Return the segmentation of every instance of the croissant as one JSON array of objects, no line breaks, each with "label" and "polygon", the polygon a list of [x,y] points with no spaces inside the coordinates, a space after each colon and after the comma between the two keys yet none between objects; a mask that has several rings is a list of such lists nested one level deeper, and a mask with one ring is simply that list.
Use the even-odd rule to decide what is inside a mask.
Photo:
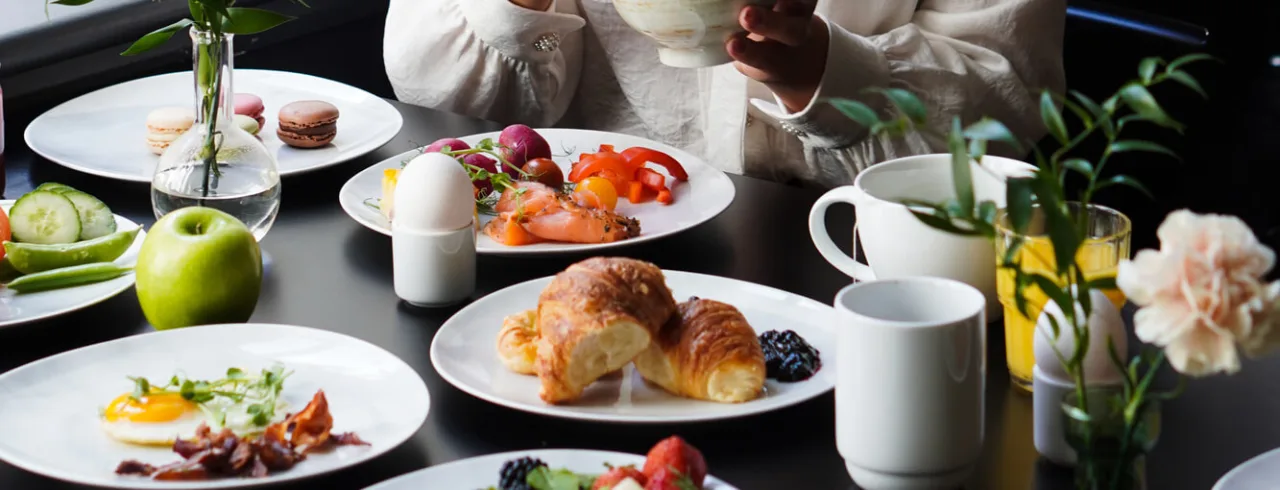
[{"label": "croissant", "polygon": [[549,403],[562,403],[576,400],[588,385],[603,376],[625,366],[650,344],[651,338],[675,312],[677,306],[660,269],[650,263],[624,258],[592,258],[575,264],[558,274],[540,295],[537,311],[537,328],[540,334],[537,350],[536,372],[541,382],[540,398]]},{"label": "croissant", "polygon": [[734,306],[712,300],[693,298],[689,301],[679,304],[679,315],[673,316],[646,350],[634,359],[635,366],[643,378],[676,395],[697,399],[726,403],[744,402],[755,398],[762,392],[766,375],[766,368],[763,351],[756,334],[743,315]]},{"label": "croissant", "polygon": [[535,366],[536,360],[538,333],[536,322],[536,310],[529,310],[507,316],[503,321],[503,325],[497,339],[497,349],[500,359],[507,368],[516,373],[532,375],[536,373]]}]

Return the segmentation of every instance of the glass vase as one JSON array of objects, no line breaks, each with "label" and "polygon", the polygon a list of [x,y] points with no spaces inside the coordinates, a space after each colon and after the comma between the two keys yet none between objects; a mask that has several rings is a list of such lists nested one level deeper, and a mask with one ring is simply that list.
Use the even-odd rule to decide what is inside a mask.
[{"label": "glass vase", "polygon": [[152,206],[157,219],[176,209],[193,206],[211,207],[226,212],[243,222],[259,241],[269,231],[277,216],[281,198],[281,183],[275,158],[258,138],[238,127],[233,121],[233,35],[207,32],[192,27],[195,121],[191,128],[171,144],[160,157],[152,182]]},{"label": "glass vase", "polygon": [[1115,390],[1086,390],[1086,404],[1080,404],[1079,392],[1072,392],[1063,398],[1065,440],[1076,452],[1075,483],[1078,490],[1147,490],[1145,459],[1156,443],[1160,432],[1160,406],[1157,400],[1145,400],[1143,408],[1127,419],[1119,392]]}]

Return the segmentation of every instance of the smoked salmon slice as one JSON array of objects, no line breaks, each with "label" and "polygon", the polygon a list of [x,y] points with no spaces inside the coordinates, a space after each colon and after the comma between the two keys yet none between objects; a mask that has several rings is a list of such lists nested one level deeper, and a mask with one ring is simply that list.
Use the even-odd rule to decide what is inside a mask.
[{"label": "smoked salmon slice", "polygon": [[[484,231],[494,240],[507,245],[520,245],[538,242],[530,240],[578,243],[605,243],[619,241],[638,236],[640,232],[640,224],[637,220],[603,209],[582,206],[574,202],[572,198],[547,186],[532,182],[520,182],[516,188],[505,190],[495,207],[498,217],[487,224]],[[526,235],[515,228],[523,229]]]}]

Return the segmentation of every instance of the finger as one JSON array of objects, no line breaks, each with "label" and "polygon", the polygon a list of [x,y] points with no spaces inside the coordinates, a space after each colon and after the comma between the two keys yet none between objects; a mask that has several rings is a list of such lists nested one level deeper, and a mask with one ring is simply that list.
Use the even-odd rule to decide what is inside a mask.
[{"label": "finger", "polygon": [[754,6],[750,6],[743,9],[740,15],[740,23],[749,33],[790,46],[800,46],[809,41],[812,16],[792,16]]},{"label": "finger", "polygon": [[817,0],[778,0],[775,4],[773,11],[791,16],[800,16],[807,17],[813,15],[816,9]]},{"label": "finger", "polygon": [[728,53],[735,61],[753,70],[745,70],[739,65],[739,71],[760,82],[769,83],[780,79],[780,74],[786,73],[785,66],[790,56],[790,48],[780,43],[767,41],[759,42],[748,39],[745,33],[740,33],[729,40],[726,47]]}]

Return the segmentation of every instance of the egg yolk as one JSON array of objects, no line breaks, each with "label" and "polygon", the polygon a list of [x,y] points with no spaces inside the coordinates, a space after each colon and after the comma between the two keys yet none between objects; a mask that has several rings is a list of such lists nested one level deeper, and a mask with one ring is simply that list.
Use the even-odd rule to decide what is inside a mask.
[{"label": "egg yolk", "polygon": [[172,421],[177,419],[187,412],[196,408],[193,403],[183,398],[178,394],[158,394],[145,396],[136,401],[131,398],[131,394],[123,394],[113,400],[104,412],[104,418],[108,421],[113,422],[123,419],[134,422],[152,423]]}]

